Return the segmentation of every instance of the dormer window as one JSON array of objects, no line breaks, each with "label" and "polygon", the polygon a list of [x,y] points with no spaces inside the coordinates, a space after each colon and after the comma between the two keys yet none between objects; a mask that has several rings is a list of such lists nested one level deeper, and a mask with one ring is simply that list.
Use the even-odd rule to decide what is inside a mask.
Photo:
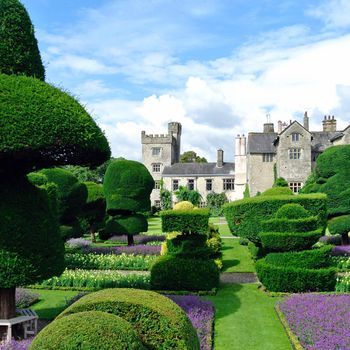
[{"label": "dormer window", "polygon": [[292,141],[295,142],[299,141],[300,139],[301,134],[299,133],[292,133]]}]

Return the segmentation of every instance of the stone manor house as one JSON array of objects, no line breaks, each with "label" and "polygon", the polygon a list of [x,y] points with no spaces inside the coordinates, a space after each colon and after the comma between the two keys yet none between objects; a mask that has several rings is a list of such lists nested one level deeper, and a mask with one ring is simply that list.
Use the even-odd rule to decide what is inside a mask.
[{"label": "stone manor house", "polygon": [[146,134],[143,130],[141,135],[142,147],[142,160],[152,175],[155,181],[155,187],[151,195],[152,205],[160,206],[160,187],[163,182],[163,187],[171,191],[173,202],[177,202],[174,193],[180,186],[186,186],[190,189],[194,189],[200,192],[203,202],[201,206],[205,206],[206,195],[211,192],[220,193],[224,191],[230,201],[243,198],[244,189],[248,186],[251,196],[264,191],[272,186],[276,176],[286,179],[294,193],[298,192],[305,182],[314,167],[317,156],[330,146],[344,144],[350,144],[350,125],[341,131],[337,130],[336,119],[332,116],[325,116],[322,122],[323,131],[309,131],[309,119],[305,111],[302,125],[297,121],[286,123],[279,122],[275,132],[274,123],[264,123],[262,132],[250,132],[247,137],[239,134],[235,139],[235,148],[234,163],[224,161],[223,150],[219,149],[217,153],[217,161],[212,163],[179,163],[181,147],[181,135],[182,127],[180,123],[172,122],[168,124],[168,133],[159,135]]}]

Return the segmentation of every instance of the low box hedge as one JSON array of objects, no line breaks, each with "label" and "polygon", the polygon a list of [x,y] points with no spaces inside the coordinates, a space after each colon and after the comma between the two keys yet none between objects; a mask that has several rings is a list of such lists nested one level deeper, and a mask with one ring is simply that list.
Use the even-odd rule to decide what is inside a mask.
[{"label": "low box hedge", "polygon": [[290,203],[296,203],[301,205],[308,211],[310,216],[318,216],[318,226],[323,229],[326,225],[327,211],[327,195],[318,193],[316,194],[299,195],[261,196],[234,201],[224,205],[224,213],[232,234],[236,236],[248,238],[251,242],[259,243],[260,241],[257,233],[264,231],[262,228],[262,221],[270,219],[274,216],[278,209],[284,205]]}]

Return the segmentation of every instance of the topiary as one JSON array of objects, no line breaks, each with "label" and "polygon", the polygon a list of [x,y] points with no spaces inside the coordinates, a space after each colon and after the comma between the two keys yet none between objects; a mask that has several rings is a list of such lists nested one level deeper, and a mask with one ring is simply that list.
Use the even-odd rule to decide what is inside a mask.
[{"label": "topiary", "polygon": [[110,152],[107,140],[92,118],[78,102],[66,93],[35,78],[0,75],[0,173],[10,172],[27,173],[36,169],[65,164],[98,165],[109,158]]},{"label": "topiary", "polygon": [[173,210],[190,210],[194,209],[194,205],[191,202],[187,201],[181,201],[174,205]]},{"label": "topiary", "polygon": [[37,41],[34,34],[34,29],[29,16],[23,5],[17,0],[0,0],[0,73],[4,73],[10,75],[14,74],[31,76],[39,79],[44,80],[45,76],[45,72],[38,47]]},{"label": "topiary", "polygon": [[288,187],[288,182],[282,177],[280,177],[276,179],[273,185],[273,187]]},{"label": "topiary", "polygon": [[56,319],[42,330],[34,339],[29,348],[31,350],[78,350],[82,349],[97,350],[142,350],[146,349],[142,344],[139,338],[130,323],[120,317],[105,312],[97,311],[88,311],[69,315],[63,318]]},{"label": "topiary", "polygon": [[267,196],[284,195],[292,195],[293,193],[291,189],[287,187],[274,187],[269,189],[268,189],[262,193],[261,192],[261,196]]},{"label": "topiary", "polygon": [[140,338],[146,349],[174,349],[199,350],[199,344],[196,332],[184,311],[177,305],[169,299],[155,292],[142,290],[117,288],[119,289],[107,289],[84,296],[60,314],[57,318],[63,319],[69,315],[85,311],[101,311],[110,313],[121,317],[130,323]]},{"label": "topiary", "polygon": [[341,235],[342,244],[344,245],[348,245],[350,244],[349,240],[350,222],[350,215],[342,215],[344,216],[339,216],[332,219],[328,221],[328,228],[331,234],[336,235],[338,234]]},{"label": "topiary", "polygon": [[308,217],[310,215],[308,211],[302,206],[300,204],[294,203],[290,203],[284,205],[277,210],[276,214],[276,218],[281,218],[296,219]]},{"label": "topiary", "polygon": [[119,235],[128,234],[137,234],[141,232],[147,232],[148,228],[148,223],[144,215],[140,214],[136,214],[128,216],[118,216],[110,217],[106,222],[105,232],[108,234],[115,234]]}]

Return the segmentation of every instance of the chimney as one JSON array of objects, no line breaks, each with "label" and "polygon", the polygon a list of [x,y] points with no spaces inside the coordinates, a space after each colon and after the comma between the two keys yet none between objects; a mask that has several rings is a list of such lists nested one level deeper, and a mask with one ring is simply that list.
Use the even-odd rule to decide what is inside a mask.
[{"label": "chimney", "polygon": [[336,130],[336,120],[333,115],[331,118],[330,114],[327,119],[327,116],[324,116],[324,119],[322,123],[323,125],[323,131],[326,132],[335,132]]},{"label": "chimney", "polygon": [[274,131],[274,124],[272,123],[264,123],[263,132],[266,133],[273,133]]},{"label": "chimney", "polygon": [[220,168],[223,167],[223,153],[224,153],[222,149],[218,149],[220,150],[217,150],[217,164],[216,166]]},{"label": "chimney", "polygon": [[283,125],[281,120],[279,120],[278,123],[278,134],[280,134],[281,133],[283,129]]},{"label": "chimney", "polygon": [[303,125],[306,130],[309,130],[309,118],[307,114],[307,112],[306,110],[304,114]]}]

